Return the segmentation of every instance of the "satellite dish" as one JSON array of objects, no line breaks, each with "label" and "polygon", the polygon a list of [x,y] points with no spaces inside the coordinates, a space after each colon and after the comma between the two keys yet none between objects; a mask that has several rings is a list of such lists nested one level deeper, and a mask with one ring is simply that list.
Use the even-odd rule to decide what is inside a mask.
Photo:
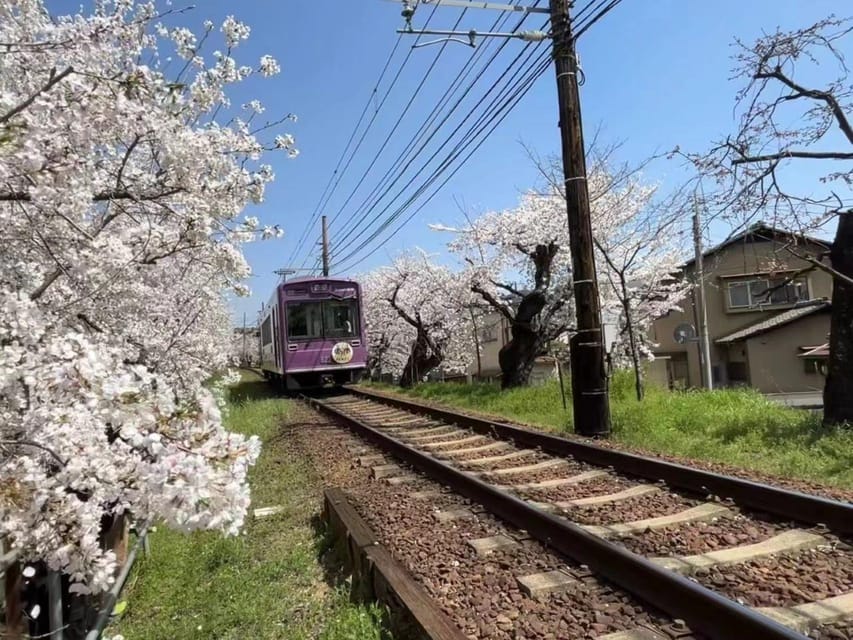
[{"label": "satellite dish", "polygon": [[684,344],[696,340],[696,331],[692,324],[684,323],[679,325],[674,329],[673,336],[675,341],[679,344]]}]

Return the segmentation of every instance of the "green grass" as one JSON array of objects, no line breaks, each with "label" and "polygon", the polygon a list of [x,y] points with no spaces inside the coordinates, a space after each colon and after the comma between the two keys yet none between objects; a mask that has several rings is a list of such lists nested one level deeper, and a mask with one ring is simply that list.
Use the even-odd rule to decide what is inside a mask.
[{"label": "green grass", "polygon": [[[639,403],[634,395],[632,376],[620,371],[612,382],[611,405],[614,441],[651,452],[719,462],[785,477],[817,481],[845,488],[853,488],[853,430],[824,428],[817,414],[780,406],[752,390],[726,390],[676,392],[654,387],[649,388],[643,401]],[[571,401],[569,396],[569,411],[563,411],[558,383],[550,382],[541,385],[505,391],[492,384],[427,383],[403,393],[410,396],[503,417],[559,432],[572,431]]]},{"label": "green grass", "polygon": [[123,597],[128,606],[123,617],[106,635],[121,633],[127,640],[190,639],[244,640],[269,639],[378,640],[385,637],[378,608],[351,604],[347,590],[326,576],[321,560],[329,548],[317,524],[321,483],[311,468],[287,450],[281,437],[281,426],[289,410],[289,401],[269,396],[268,386],[253,375],[245,373],[243,382],[231,390],[227,423],[231,430],[259,436],[265,445],[257,465],[251,470],[252,508],[281,504],[283,512],[257,521],[249,520],[244,535],[229,539],[213,533],[186,535],[160,528],[151,536],[151,556],[138,564]]}]

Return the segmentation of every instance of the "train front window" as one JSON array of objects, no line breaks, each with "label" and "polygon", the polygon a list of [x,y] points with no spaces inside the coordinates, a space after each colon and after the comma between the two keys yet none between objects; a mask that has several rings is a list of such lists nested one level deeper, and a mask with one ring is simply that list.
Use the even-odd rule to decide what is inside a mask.
[{"label": "train front window", "polygon": [[323,337],[322,302],[292,302],[287,304],[287,338],[293,340],[308,339],[318,339]]},{"label": "train front window", "polygon": [[323,303],[325,335],[328,338],[349,338],[357,336],[359,331],[358,322],[358,310],[356,301],[352,300],[344,300],[338,301],[328,300]]}]

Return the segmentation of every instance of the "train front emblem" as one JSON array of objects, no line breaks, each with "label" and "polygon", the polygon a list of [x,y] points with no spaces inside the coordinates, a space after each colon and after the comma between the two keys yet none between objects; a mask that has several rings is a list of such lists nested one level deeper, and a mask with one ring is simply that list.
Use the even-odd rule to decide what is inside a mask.
[{"label": "train front emblem", "polygon": [[332,359],[339,364],[347,364],[353,359],[353,348],[348,342],[338,342],[333,347],[331,353]]}]

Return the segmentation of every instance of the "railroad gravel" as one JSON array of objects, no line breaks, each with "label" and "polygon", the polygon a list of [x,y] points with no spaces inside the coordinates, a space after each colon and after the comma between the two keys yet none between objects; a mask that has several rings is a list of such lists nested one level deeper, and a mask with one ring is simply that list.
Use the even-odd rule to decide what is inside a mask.
[{"label": "railroad gravel", "polygon": [[[523,534],[482,513],[476,517],[437,523],[434,515],[436,508],[477,508],[460,497],[443,490],[440,485],[427,480],[416,481],[420,488],[441,491],[439,498],[415,499],[410,485],[395,486],[369,477],[369,468],[354,464],[345,444],[351,440],[339,432],[307,425],[324,424],[326,419],[300,406],[290,418],[305,425],[290,432],[294,445],[311,459],[328,484],[344,487],[356,508],[374,529],[381,540],[424,586],[465,633],[472,639],[521,640],[553,640],[557,638],[593,638],[607,633],[634,628],[638,624],[662,625],[668,623],[667,617],[652,613],[630,596],[598,581],[583,568],[557,556]],[[578,581],[570,589],[539,598],[531,598],[522,592],[516,580],[520,575],[560,569]],[[499,534],[518,537],[519,543],[514,549],[479,557],[467,543],[470,539]]]},{"label": "railroad gravel", "polygon": [[757,543],[768,539],[793,525],[774,523],[755,518],[747,518],[739,515],[732,518],[721,518],[715,521],[688,523],[620,538],[617,542],[635,553],[651,557],[696,555],[716,550]]},{"label": "railroad gravel", "polygon": [[585,525],[604,525],[627,522],[669,515],[700,505],[703,501],[686,498],[680,495],[661,491],[656,493],[611,503],[568,508],[564,510],[564,515],[571,520]]},{"label": "railroad gravel", "polygon": [[838,549],[818,548],[800,552],[752,561],[733,566],[713,568],[696,573],[696,579],[704,585],[744,604],[758,607],[765,606],[782,607],[793,606],[840,595],[853,591],[853,554],[846,550]]},{"label": "railroad gravel", "polygon": [[815,640],[850,640],[853,636],[853,621],[841,622],[822,626],[812,631],[808,634],[808,638]]},{"label": "railroad gravel", "polygon": [[581,482],[553,487],[525,489],[525,494],[538,501],[549,502],[555,502],[566,501],[615,493],[636,485],[636,482],[610,474]]}]

